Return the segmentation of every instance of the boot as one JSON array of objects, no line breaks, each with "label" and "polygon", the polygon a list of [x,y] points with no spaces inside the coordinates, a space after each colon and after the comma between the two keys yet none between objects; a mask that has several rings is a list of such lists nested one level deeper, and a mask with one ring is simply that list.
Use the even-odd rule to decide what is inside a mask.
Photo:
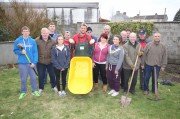
[{"label": "boot", "polygon": [[98,83],[94,83],[94,89],[95,91],[98,90]]},{"label": "boot", "polygon": [[107,85],[103,85],[103,92],[106,93],[107,91]]}]

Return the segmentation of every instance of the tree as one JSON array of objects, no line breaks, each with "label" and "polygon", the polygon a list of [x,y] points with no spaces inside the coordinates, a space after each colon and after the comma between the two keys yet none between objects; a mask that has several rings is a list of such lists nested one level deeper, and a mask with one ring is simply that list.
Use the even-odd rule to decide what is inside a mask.
[{"label": "tree", "polygon": [[180,21],[180,8],[179,10],[176,14],[173,21]]},{"label": "tree", "polygon": [[31,32],[31,36],[35,38],[40,35],[40,31],[42,27],[47,27],[47,26],[50,21],[46,16],[46,10],[45,8],[40,10],[38,9],[33,8],[31,4],[27,2],[19,2],[16,0],[11,0],[9,1],[10,5],[7,4],[2,6],[5,12],[4,11],[4,15],[0,15],[0,18],[2,18],[2,21],[5,26],[6,29],[7,27],[7,31],[11,34],[9,40],[15,40],[20,34],[21,36],[21,29],[23,26],[27,26],[29,27]]}]

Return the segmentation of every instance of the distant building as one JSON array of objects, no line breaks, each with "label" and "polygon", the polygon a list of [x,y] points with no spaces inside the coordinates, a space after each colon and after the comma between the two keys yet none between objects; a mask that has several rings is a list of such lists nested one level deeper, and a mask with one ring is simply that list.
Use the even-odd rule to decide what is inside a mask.
[{"label": "distant building", "polygon": [[138,21],[145,22],[149,21],[150,22],[164,22],[168,20],[168,16],[166,14],[164,15],[158,15],[156,12],[155,15],[148,15],[140,16],[138,13],[137,16],[132,17],[131,20],[137,22]]},{"label": "distant building", "polygon": [[116,14],[113,16],[112,17],[111,22],[115,22],[124,21],[131,21],[131,20],[126,14],[126,12],[120,13],[120,11],[116,11]]},{"label": "distant building", "polygon": [[[98,22],[99,20],[99,2],[67,2],[69,3],[62,2],[52,3],[54,2],[49,3],[45,2],[31,2],[27,4],[33,5],[32,6],[32,7],[38,10],[42,10],[46,9],[46,16],[50,19],[55,21],[59,24],[63,24],[68,25],[79,22]],[[8,5],[10,8],[10,3],[8,2],[0,2],[0,4],[4,5]],[[18,3],[21,4],[21,2]]]}]

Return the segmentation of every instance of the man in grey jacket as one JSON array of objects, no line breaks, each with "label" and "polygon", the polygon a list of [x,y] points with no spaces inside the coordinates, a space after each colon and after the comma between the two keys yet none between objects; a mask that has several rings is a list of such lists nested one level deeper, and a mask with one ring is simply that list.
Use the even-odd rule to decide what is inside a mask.
[{"label": "man in grey jacket", "polygon": [[144,95],[147,95],[149,90],[149,80],[151,76],[152,73],[152,91],[154,94],[155,90],[154,73],[154,68],[156,68],[156,76],[158,80],[159,73],[161,69],[163,72],[167,64],[167,54],[166,47],[160,42],[161,38],[161,34],[159,33],[155,33],[153,36],[153,41],[147,44],[147,45],[144,50],[143,57],[142,68],[145,68],[145,72],[144,85]]}]

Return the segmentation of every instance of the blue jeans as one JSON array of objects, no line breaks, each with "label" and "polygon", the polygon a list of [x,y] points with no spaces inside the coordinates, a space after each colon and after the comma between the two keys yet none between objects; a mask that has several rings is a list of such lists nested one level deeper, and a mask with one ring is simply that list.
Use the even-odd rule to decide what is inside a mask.
[{"label": "blue jeans", "polygon": [[[156,66],[158,65],[152,66],[146,64],[145,66],[145,70],[144,85],[144,91],[149,91],[149,80],[152,74],[152,92],[155,92],[155,83],[154,80],[155,82],[154,73],[154,68],[156,68],[156,76],[157,78],[156,79],[158,80],[160,69],[162,67]],[[157,83],[158,85],[158,82]]]},{"label": "blue jeans", "polygon": [[39,77],[38,75],[39,81],[39,89],[44,89],[44,81],[46,69],[48,71],[50,78],[51,87],[54,88],[56,86],[55,77],[54,71],[52,63],[47,65],[46,64],[42,64],[38,63],[37,66],[38,73]]},{"label": "blue jeans", "polygon": [[22,93],[26,93],[27,91],[27,86],[26,86],[28,75],[30,76],[30,80],[32,91],[33,92],[37,90],[36,75],[32,68],[31,69],[30,64],[18,64],[19,71],[20,75],[21,84],[20,91]]}]

